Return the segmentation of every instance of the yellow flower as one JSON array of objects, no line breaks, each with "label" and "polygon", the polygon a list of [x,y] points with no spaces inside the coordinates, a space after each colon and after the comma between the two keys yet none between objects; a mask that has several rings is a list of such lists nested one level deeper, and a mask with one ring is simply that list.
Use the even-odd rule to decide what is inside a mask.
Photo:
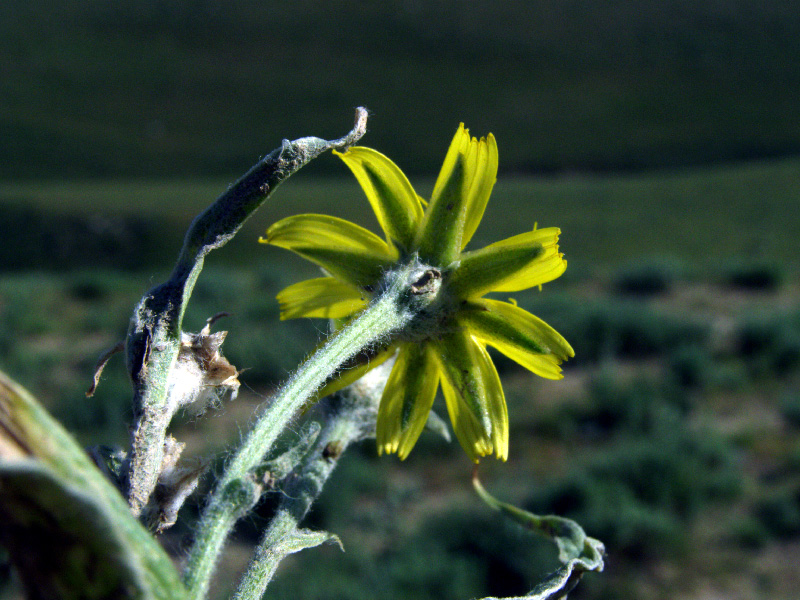
[{"label": "yellow flower", "polygon": [[562,275],[567,264],[558,250],[559,228],[535,229],[473,251],[463,251],[479,225],[496,179],[498,155],[494,136],[472,139],[462,123],[450,146],[429,203],[424,204],[400,169],[385,156],[370,148],[354,147],[338,155],[352,171],[367,196],[385,235],[385,240],[359,226],[336,217],[320,215],[297,215],[275,223],[259,241],[291,250],[322,267],[328,276],[293,284],[278,294],[282,319],[302,317],[349,319],[365,308],[393,266],[415,260],[431,266],[430,277],[439,279],[439,296],[434,305],[416,317],[414,323],[364,364],[345,371],[323,389],[321,396],[346,386],[397,352],[397,357],[380,402],[376,428],[378,451],[407,457],[423,429],[440,383],[453,428],[460,443],[472,460],[493,453],[504,461],[508,452],[508,414],[502,386],[486,345],[491,346],[538,375],[551,379],[561,379],[560,363],[575,354],[565,339],[546,323],[512,303],[482,297],[489,292],[513,292],[539,286]]}]

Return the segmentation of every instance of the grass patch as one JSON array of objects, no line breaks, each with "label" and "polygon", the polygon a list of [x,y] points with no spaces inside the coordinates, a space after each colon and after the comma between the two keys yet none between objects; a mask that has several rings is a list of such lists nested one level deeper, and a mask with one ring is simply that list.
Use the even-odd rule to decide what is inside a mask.
[{"label": "grass patch", "polygon": [[[534,224],[562,228],[561,247],[574,270],[594,272],[641,264],[642,256],[664,256],[694,272],[705,269],[718,272],[720,266],[754,254],[775,265],[773,272],[789,274],[800,269],[795,240],[800,239],[800,219],[797,215],[795,192],[800,186],[800,159],[780,161],[751,163],[733,167],[641,175],[559,178],[500,177],[485,216],[470,247],[474,249],[532,228]],[[97,257],[86,238],[96,237],[109,257],[118,252],[125,268],[163,268],[173,260],[190,220],[226,189],[229,180],[139,181],[0,182],[0,208],[10,215],[24,215],[29,224],[12,219],[0,220],[0,235],[17,241],[2,253],[5,268],[65,268],[72,264],[89,264]],[[257,245],[256,240],[272,222],[295,213],[316,212],[332,214],[379,231],[363,194],[352,179],[314,178],[314,170],[303,172],[281,186],[228,246],[213,254],[209,260],[238,264],[272,261],[268,256],[276,250]],[[433,180],[413,178],[419,194],[429,195]],[[57,247],[33,231],[38,225],[60,243]],[[662,262],[657,275],[665,285],[671,276]]]}]

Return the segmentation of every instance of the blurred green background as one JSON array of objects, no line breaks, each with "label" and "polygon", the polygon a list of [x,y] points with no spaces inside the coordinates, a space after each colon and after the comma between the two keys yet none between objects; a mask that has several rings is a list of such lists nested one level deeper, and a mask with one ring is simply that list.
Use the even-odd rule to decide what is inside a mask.
[{"label": "blurred green background", "polygon": [[[541,0],[525,2],[386,1],[382,3],[140,0],[4,1],[0,15],[0,367],[27,386],[85,443],[126,444],[130,392],[121,359],[112,361],[94,399],[84,398],[97,356],[123,337],[134,302],[169,271],[190,219],[283,138],[342,136],[351,126],[354,106],[365,105],[372,113],[363,142],[393,157],[425,197],[460,120],[477,136],[493,131],[500,147],[500,177],[474,248],[532,227],[559,226],[569,269],[561,279],[515,298],[567,336],[577,352],[562,382],[542,381],[498,357],[513,422],[509,463],[480,465],[485,485],[499,497],[530,509],[573,517],[608,546],[607,572],[586,577],[571,599],[795,599],[800,540],[800,144],[800,8],[788,1],[619,1]],[[354,598],[461,598],[520,594],[554,566],[554,549],[500,523],[469,489],[470,466],[457,446],[424,436],[407,462],[377,457],[370,443],[347,456],[309,521],[341,535],[347,552],[325,547],[286,560],[270,597]],[[269,224],[288,214],[323,211],[376,227],[362,194],[335,157],[323,156],[284,184],[229,245],[209,256],[187,316],[187,328],[197,331],[209,315],[228,310],[226,352],[246,384],[240,399],[201,419],[184,419],[175,428],[194,455],[221,452],[236,441],[256,407],[324,334],[323,322],[278,322],[274,295],[282,286],[315,274],[311,266],[255,241]],[[216,594],[225,595],[270,511],[270,501],[240,527]],[[176,530],[164,541],[178,553],[188,530]]]}]

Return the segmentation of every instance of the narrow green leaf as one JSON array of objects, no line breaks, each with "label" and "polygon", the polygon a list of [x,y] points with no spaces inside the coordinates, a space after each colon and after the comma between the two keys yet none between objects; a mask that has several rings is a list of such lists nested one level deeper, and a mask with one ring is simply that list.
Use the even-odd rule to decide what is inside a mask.
[{"label": "narrow green leaf", "polygon": [[344,550],[343,544],[337,535],[324,531],[315,531],[307,529],[298,529],[276,545],[273,549],[275,552],[286,555],[318,546],[325,543],[336,543],[343,552]]}]

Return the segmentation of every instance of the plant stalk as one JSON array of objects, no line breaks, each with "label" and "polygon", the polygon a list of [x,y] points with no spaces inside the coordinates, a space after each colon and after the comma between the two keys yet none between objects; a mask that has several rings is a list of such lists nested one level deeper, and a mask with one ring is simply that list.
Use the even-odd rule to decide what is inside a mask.
[{"label": "plant stalk", "polygon": [[436,298],[438,290],[420,290],[415,286],[428,271],[428,267],[413,261],[387,274],[387,284],[367,308],[351,323],[337,332],[309,359],[298,370],[278,392],[227,466],[201,518],[184,575],[184,581],[189,591],[189,598],[200,600],[205,597],[214,567],[228,534],[238,518],[249,511],[258,499],[261,489],[251,472],[262,462],[278,437],[326,381],[337,373],[348,360],[360,352],[379,344],[385,344]]},{"label": "plant stalk", "polygon": [[205,210],[193,220],[186,234],[181,252],[169,280],[149,291],[138,304],[130,322],[126,345],[126,363],[134,388],[133,410],[134,422],[125,475],[125,485],[129,504],[134,515],[139,515],[151,496],[161,473],[166,433],[171,419],[178,407],[175,399],[170,397],[170,377],[179,353],[183,315],[207,254],[226,244],[278,185],[310,161],[331,148],[345,148],[360,139],[366,131],[367,111],[360,107],[356,112],[356,124],[347,136],[331,141],[310,137],[288,141],[262,159]]},{"label": "plant stalk", "polygon": [[319,495],[342,455],[352,443],[375,436],[375,419],[382,391],[391,370],[391,361],[373,370],[365,378],[371,379],[368,385],[359,383],[348,387],[325,401],[325,421],[321,432],[312,450],[306,454],[301,463],[286,478],[281,488],[281,500],[274,516],[256,548],[253,558],[246,572],[243,576],[233,600],[258,600],[262,597],[280,562],[289,554],[330,541],[339,541],[336,537],[326,532],[316,532],[300,529],[299,525]]}]

